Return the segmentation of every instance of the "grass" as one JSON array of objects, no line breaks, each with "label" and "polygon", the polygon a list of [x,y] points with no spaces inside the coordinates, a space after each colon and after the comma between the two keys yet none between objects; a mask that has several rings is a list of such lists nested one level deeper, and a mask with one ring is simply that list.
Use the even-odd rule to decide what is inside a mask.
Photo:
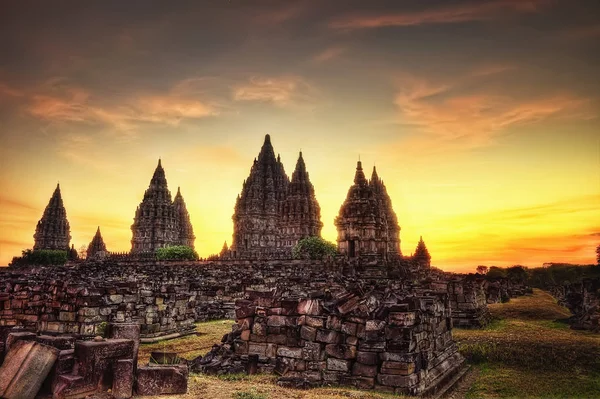
[{"label": "grass", "polygon": [[564,320],[570,316],[568,310],[557,305],[555,300],[548,294],[536,289],[533,295],[511,299],[509,303],[489,305],[494,321],[484,330],[454,330],[453,334],[461,351],[474,367],[478,376],[465,397],[470,398],[600,398],[600,335],[587,332],[571,330]]},{"label": "grass", "polygon": [[[533,295],[511,299],[509,303],[489,305],[494,320],[484,330],[453,330],[453,334],[463,354],[473,366],[473,372],[467,380],[472,383],[465,395],[469,398],[600,398],[600,334],[571,330],[564,320],[570,316],[568,310],[557,305],[555,300],[548,294],[535,289]],[[195,398],[226,399],[340,399],[344,398],[369,399],[390,399],[399,397],[390,394],[339,387],[331,388],[318,388],[306,391],[283,388],[275,384],[277,377],[272,375],[251,375],[240,374],[217,376],[191,374],[189,381],[189,389],[187,395],[167,396],[163,398],[191,399]],[[177,352],[179,356],[190,360],[209,351],[214,343],[219,343],[223,334],[231,330],[232,321],[215,321],[197,324],[198,334],[154,344],[148,344],[140,346],[140,363],[147,363],[151,351],[160,350]],[[456,399],[461,398],[462,394],[451,396]]]},{"label": "grass", "polygon": [[143,365],[147,364],[150,359],[151,352],[156,351],[177,352],[179,357],[191,360],[200,355],[204,355],[209,352],[213,345],[220,342],[223,335],[231,331],[231,328],[234,322],[231,320],[219,320],[207,322],[196,323],[196,333],[185,337],[149,344],[142,344],[139,351],[138,364]]}]

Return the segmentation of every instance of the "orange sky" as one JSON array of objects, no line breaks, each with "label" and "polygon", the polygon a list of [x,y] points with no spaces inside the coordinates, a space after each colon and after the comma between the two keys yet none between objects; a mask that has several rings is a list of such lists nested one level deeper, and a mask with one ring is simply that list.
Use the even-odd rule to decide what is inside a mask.
[{"label": "orange sky", "polygon": [[375,2],[342,1],[255,2],[192,2],[179,5],[111,2],[83,5],[78,2],[38,6],[35,14],[27,4],[12,4],[0,19],[0,45],[7,50],[0,55],[0,215],[0,266],[33,245],[33,230],[59,180],[75,246],[88,245],[99,224],[109,251],[129,251],[134,212],[161,156],[172,194],[180,185],[197,236],[196,247],[202,257],[219,251],[224,241],[231,242],[233,203],[268,132],[290,176],[301,149],[322,209],[323,236],[332,241],[336,236],[333,221],[352,181],[358,156],[369,171],[374,164],[385,181],[401,226],[401,251],[411,254],[421,234],[432,255],[433,264],[446,270],[471,271],[479,264],[540,266],[544,261],[593,263],[600,238],[600,197],[599,44],[598,6],[592,1],[494,0],[487,1]]}]

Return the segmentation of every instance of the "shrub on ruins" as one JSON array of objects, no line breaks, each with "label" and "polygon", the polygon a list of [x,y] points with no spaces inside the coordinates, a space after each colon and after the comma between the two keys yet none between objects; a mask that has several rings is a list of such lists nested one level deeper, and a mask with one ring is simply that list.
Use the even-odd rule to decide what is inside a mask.
[{"label": "shrub on ruins", "polygon": [[516,265],[506,269],[506,277],[512,281],[514,282],[521,283],[525,283],[528,279],[529,275],[526,267],[520,265]]},{"label": "shrub on ruins", "polygon": [[68,259],[68,252],[65,250],[34,250],[28,249],[22,251],[22,257],[14,257],[10,266],[42,265],[64,265]]},{"label": "shrub on ruins", "polygon": [[294,259],[305,259],[320,260],[328,256],[335,256],[337,253],[337,246],[333,243],[327,241],[320,237],[312,236],[301,239],[292,250],[292,255]]},{"label": "shrub on ruins", "polygon": [[198,260],[198,255],[193,248],[186,246],[169,246],[165,247],[156,249],[155,253],[158,260]]},{"label": "shrub on ruins", "polygon": [[506,278],[506,269],[495,266],[491,266],[488,271],[486,275],[486,279],[491,280],[502,278]]}]

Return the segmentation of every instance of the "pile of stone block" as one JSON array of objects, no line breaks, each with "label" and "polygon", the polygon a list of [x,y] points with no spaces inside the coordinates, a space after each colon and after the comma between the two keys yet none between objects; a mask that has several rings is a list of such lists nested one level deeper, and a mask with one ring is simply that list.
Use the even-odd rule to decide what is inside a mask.
[{"label": "pile of stone block", "polygon": [[153,369],[149,374],[145,368],[137,368],[137,358],[139,343],[140,327],[136,324],[110,324],[109,329],[111,338],[107,339],[99,337],[86,341],[77,340],[71,336],[56,336],[40,335],[19,329],[14,329],[6,334],[5,346],[6,351],[4,360],[0,366],[0,397],[10,399],[16,398],[25,399],[41,396],[51,396],[56,399],[75,399],[110,390],[114,399],[125,399],[133,396],[137,378],[137,390],[138,394],[187,393],[187,365],[162,365]]},{"label": "pile of stone block", "polygon": [[553,296],[557,299],[559,304],[569,309],[573,315],[569,320],[572,329],[576,329],[587,330],[595,332],[600,332],[600,279],[597,278],[593,279],[585,279],[580,282],[561,285],[553,287],[550,291]]},{"label": "pile of stone block", "polygon": [[467,276],[465,279],[449,281],[447,290],[450,300],[450,306],[452,310],[453,327],[464,328],[478,328],[485,327],[491,320],[491,315],[487,306],[486,293],[484,287],[484,280]]},{"label": "pile of stone block", "polygon": [[275,372],[281,376],[279,383],[286,386],[305,387],[320,385],[338,384],[405,394],[421,394],[433,392],[461,368],[464,360],[452,338],[450,308],[447,295],[433,293],[416,295],[387,287],[362,287],[354,290],[334,289],[314,294],[308,298],[286,298],[271,292],[247,291],[246,298],[236,301],[237,322],[231,333],[225,336],[222,345],[217,346],[205,357],[194,361],[193,370],[210,373],[237,372],[241,370],[264,372]]}]

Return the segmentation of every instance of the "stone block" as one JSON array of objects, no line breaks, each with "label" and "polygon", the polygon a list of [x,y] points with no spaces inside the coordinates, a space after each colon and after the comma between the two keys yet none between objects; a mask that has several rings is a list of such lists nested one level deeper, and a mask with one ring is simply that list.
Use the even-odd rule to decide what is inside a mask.
[{"label": "stone block", "polygon": [[339,343],[340,337],[339,333],[335,331],[331,330],[326,330],[318,329],[317,332],[316,337],[316,341],[326,343],[328,344]]},{"label": "stone block", "polygon": [[302,357],[302,348],[292,348],[281,346],[280,345],[277,349],[277,356],[289,357],[290,358],[301,359]]},{"label": "stone block", "polygon": [[356,358],[357,351],[356,346],[341,344],[329,344],[325,346],[325,351],[327,355],[335,358],[342,359],[352,359]]},{"label": "stone block", "polygon": [[378,363],[378,354],[375,352],[373,352],[357,351],[357,356],[356,361],[368,365],[377,365]]},{"label": "stone block", "polygon": [[378,369],[377,365],[369,365],[357,362],[356,361],[353,365],[352,370],[352,375],[359,376],[370,377],[374,377],[377,375],[377,371]]},{"label": "stone block", "polygon": [[302,359],[310,361],[316,361],[321,360],[321,345],[316,342],[306,342],[302,348]]},{"label": "stone block", "polygon": [[351,362],[347,360],[338,359],[332,358],[328,358],[327,361],[327,370],[330,371],[334,371],[347,372],[350,370],[350,366]]},{"label": "stone block", "polygon": [[138,395],[147,396],[152,396],[166,394],[187,394],[188,370],[187,365],[177,365],[175,366],[157,366],[139,367],[137,371],[137,377],[136,390]]},{"label": "stone block", "polygon": [[417,374],[413,374],[408,376],[396,375],[392,375],[379,373],[377,376],[377,382],[382,385],[394,387],[401,387],[406,388],[414,386],[418,383],[419,379]]},{"label": "stone block", "polygon": [[114,374],[112,390],[112,394],[115,399],[125,399],[129,398],[133,395],[134,373],[134,363],[133,359],[119,359],[114,366]]},{"label": "stone block", "polygon": [[36,395],[57,359],[60,351],[57,349],[37,342],[21,340],[13,344],[9,350],[3,363],[0,367],[0,397],[6,399],[33,399]]},{"label": "stone block", "polygon": [[306,299],[299,302],[297,306],[297,313],[300,315],[321,315],[322,309],[319,300],[315,299]]},{"label": "stone block", "polygon": [[316,338],[317,329],[313,327],[304,325],[300,329],[300,337],[305,340],[310,341],[314,341]]}]

